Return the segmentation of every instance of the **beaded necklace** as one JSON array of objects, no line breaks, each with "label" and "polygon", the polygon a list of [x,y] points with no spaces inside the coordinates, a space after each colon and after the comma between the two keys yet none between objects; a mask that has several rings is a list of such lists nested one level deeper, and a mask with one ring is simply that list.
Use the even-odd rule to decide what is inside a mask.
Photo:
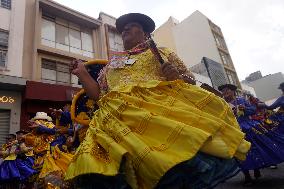
[{"label": "beaded necklace", "polygon": [[134,55],[139,54],[146,51],[149,48],[146,42],[142,42],[131,49],[129,50],[118,52],[113,51],[112,54],[115,55]]}]

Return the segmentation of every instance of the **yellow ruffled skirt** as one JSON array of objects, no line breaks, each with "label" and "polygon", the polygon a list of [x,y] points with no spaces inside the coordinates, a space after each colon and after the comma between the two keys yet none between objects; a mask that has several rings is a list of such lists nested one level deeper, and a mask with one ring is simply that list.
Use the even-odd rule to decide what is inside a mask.
[{"label": "yellow ruffled skirt", "polygon": [[135,86],[127,86],[118,90],[110,92],[101,98],[98,102],[100,109],[96,111],[91,122],[84,141],[80,145],[71,163],[68,168],[65,178],[68,180],[80,175],[91,173],[97,173],[107,175],[116,175],[119,169],[122,157],[126,156],[126,179],[132,188],[153,188],[167,171],[176,165],[184,161],[192,159],[199,151],[214,156],[228,159],[235,157],[241,160],[245,159],[246,154],[250,147],[250,143],[244,140],[244,133],[242,133],[229,105],[222,99],[209,92],[206,91],[197,86],[187,84],[182,81],[164,82],[153,81]]},{"label": "yellow ruffled skirt", "polygon": [[57,147],[59,146],[55,146],[53,151],[52,154],[48,151],[46,155],[44,157],[44,162],[42,168],[40,172],[39,177],[41,179],[52,173],[59,173],[59,174],[64,176],[71,161],[73,157],[73,155],[68,153],[63,152]]}]

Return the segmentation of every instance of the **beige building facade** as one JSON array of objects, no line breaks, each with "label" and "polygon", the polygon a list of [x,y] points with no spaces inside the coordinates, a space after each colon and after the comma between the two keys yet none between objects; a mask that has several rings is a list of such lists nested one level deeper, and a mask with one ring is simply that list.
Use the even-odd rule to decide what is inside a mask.
[{"label": "beige building facade", "polygon": [[199,11],[196,11],[187,18],[180,22],[172,17],[169,18],[165,23],[155,30],[153,35],[155,40],[159,46],[165,46],[171,48],[186,64],[190,68],[201,63],[203,56],[210,59],[221,64],[224,68],[225,72],[228,82],[236,85],[240,87],[240,83],[224,38],[224,37],[220,28]]},{"label": "beige building facade", "polygon": [[[96,58],[102,58],[102,43],[101,39],[103,34],[101,30],[102,28],[102,24],[100,20],[92,18],[88,16],[68,8],[53,1],[45,0],[27,0],[26,9],[25,38],[24,49],[26,49],[23,56],[23,76],[34,81],[39,81],[69,85],[77,83],[76,79],[60,73],[55,74],[55,72],[48,71],[50,64],[55,63],[57,68],[53,68],[57,72],[64,72],[71,60],[77,58],[86,61]],[[50,70],[53,65],[51,65]]]},{"label": "beige building facade", "polygon": [[106,28],[101,19],[96,19],[83,14],[50,0],[1,0],[0,9],[0,121],[1,127],[6,129],[0,131],[0,138],[4,138],[9,133],[13,133],[21,128],[25,128],[27,120],[34,116],[37,111],[48,111],[49,107],[60,108],[66,103],[70,103],[72,97],[81,87],[76,76],[69,73],[69,65],[72,59],[79,59],[85,61],[96,59],[107,59],[110,46],[108,45],[111,40],[106,38]]},{"label": "beige building facade", "polygon": [[[47,111],[50,106],[60,108],[66,103],[70,103],[72,97],[81,87],[78,83],[78,78],[69,72],[69,64],[74,59],[78,59],[85,61],[96,59],[107,59],[107,53],[104,28],[101,20],[93,18],[50,0],[26,0],[26,7],[24,40],[23,67],[23,75],[28,81],[26,87],[22,109],[22,114],[21,118],[23,123],[31,117],[38,111]],[[45,94],[37,92],[43,90]]]},{"label": "beige building facade", "polygon": [[116,18],[112,16],[102,12],[99,15],[99,20],[101,20],[103,25],[103,30],[105,43],[105,51],[103,52],[107,52],[108,57],[109,55],[112,51],[116,52],[117,51],[123,51],[124,49],[121,34],[117,31],[115,26]]},{"label": "beige building facade", "polygon": [[25,1],[13,0],[1,0],[0,3],[0,144],[2,144],[5,138],[8,133],[13,133],[20,129],[20,120],[21,112],[22,94],[26,81],[26,80],[22,78],[22,59],[23,53],[24,31],[24,23],[25,5]]}]

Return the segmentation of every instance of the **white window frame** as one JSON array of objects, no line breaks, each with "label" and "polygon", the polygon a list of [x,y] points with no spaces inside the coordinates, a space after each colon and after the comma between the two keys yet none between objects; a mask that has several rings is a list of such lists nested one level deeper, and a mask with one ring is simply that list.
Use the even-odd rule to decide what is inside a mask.
[{"label": "white window frame", "polygon": [[[61,65],[66,65],[68,68],[68,64],[54,60],[46,58],[42,58],[41,61],[42,67],[41,65],[41,81],[47,83],[63,85],[67,85],[70,86],[76,83],[73,83],[74,79],[73,77],[72,79],[72,74],[67,71],[66,72],[58,70],[60,64]],[[51,63],[51,64],[53,63],[55,64],[55,68],[53,69],[49,69],[50,70],[54,70],[55,72],[55,80],[47,79],[49,78],[44,78],[42,77],[43,75],[43,69],[48,69],[43,67],[44,61],[47,61]],[[69,77],[69,82],[65,82],[58,80],[58,77],[59,73],[68,73]]]},{"label": "white window frame", "polygon": [[1,68],[5,68],[7,67],[8,57],[8,44],[9,36],[9,32],[4,30],[0,30],[0,32],[4,35],[2,36],[7,36],[7,40],[6,38],[0,39],[0,62],[1,60],[0,66]]},{"label": "white window frame", "polygon": [[[66,21],[58,18],[46,16],[45,15],[41,18],[44,20],[47,20],[53,22],[55,25],[55,37],[54,41],[52,41],[45,39],[41,36],[41,40],[42,40],[41,44],[47,46],[51,47],[65,51],[72,53],[79,54],[87,57],[94,58],[95,54],[94,43],[94,41],[91,30],[83,29],[79,26],[71,22]],[[68,45],[58,42],[56,38],[57,38],[58,33],[57,28],[58,26],[62,26],[67,28],[68,30]],[[80,40],[81,46],[79,50],[77,47],[75,47],[71,46],[70,41],[70,30],[74,30],[80,32]],[[83,40],[83,36],[84,34],[89,35],[91,40],[90,42],[91,44],[92,50],[88,49],[84,49]],[[46,41],[46,44],[43,43],[43,41]]]}]

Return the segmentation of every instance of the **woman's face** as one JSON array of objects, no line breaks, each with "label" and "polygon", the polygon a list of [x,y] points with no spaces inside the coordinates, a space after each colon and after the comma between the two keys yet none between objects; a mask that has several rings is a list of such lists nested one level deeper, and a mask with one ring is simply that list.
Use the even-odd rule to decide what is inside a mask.
[{"label": "woman's face", "polygon": [[6,143],[10,143],[14,141],[15,139],[16,138],[10,136],[6,138]]},{"label": "woman's face", "polygon": [[70,104],[66,104],[63,108],[64,111],[69,111],[69,113],[71,108]]},{"label": "woman's face", "polygon": [[23,133],[19,133],[18,135],[17,133],[17,140],[20,141],[23,139],[23,135],[25,135]]},{"label": "woman's face", "polygon": [[135,22],[130,23],[126,24],[122,32],[122,38],[125,50],[128,50],[134,47],[140,43],[144,42],[145,38],[145,34],[141,25]]},{"label": "woman's face", "polygon": [[235,91],[228,88],[223,88],[225,89],[221,89],[223,90],[221,91],[223,96],[225,100],[229,100],[233,99],[233,98],[235,95]]}]

